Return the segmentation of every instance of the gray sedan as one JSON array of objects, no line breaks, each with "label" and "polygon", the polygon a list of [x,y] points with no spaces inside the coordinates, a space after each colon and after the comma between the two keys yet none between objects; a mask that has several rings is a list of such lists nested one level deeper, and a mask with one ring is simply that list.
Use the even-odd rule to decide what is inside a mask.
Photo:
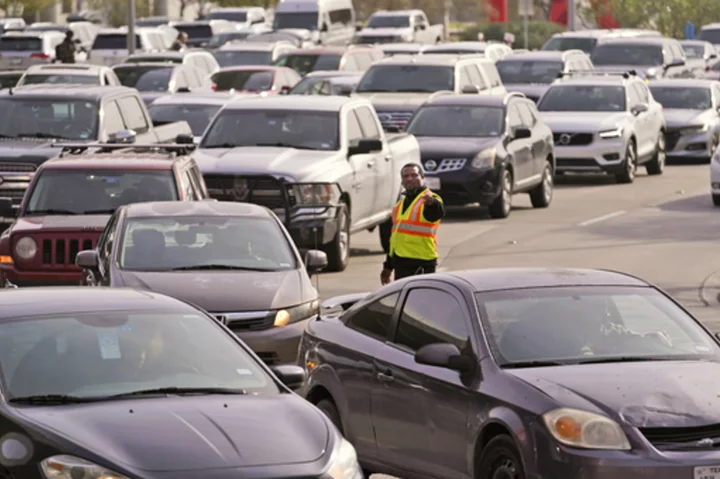
[{"label": "gray sedan", "polygon": [[714,379],[720,374],[720,342],[672,298],[641,279],[624,274],[600,270],[507,268],[416,276],[392,283],[373,293],[326,300],[320,317],[309,324],[299,350],[298,363],[309,372],[302,394],[326,414],[355,446],[363,469],[402,477],[508,479],[641,479],[716,478],[720,465],[720,453],[716,447],[720,430],[720,383]]}]

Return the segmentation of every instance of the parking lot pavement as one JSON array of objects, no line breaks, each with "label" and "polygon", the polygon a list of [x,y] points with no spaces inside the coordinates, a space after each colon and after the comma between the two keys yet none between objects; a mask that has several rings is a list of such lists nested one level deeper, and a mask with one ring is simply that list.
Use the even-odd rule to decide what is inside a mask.
[{"label": "parking lot pavement", "polygon": [[[720,208],[713,207],[709,192],[709,165],[675,165],[667,168],[662,176],[650,177],[641,172],[633,185],[619,185],[609,178],[595,176],[563,179],[557,186],[552,204],[545,210],[533,209],[526,194],[514,197],[515,207],[510,217],[504,220],[489,220],[477,207],[452,208],[441,226],[438,238],[441,271],[475,268],[516,266],[558,266],[614,269],[639,276],[664,288],[716,331],[720,331],[720,256],[717,251],[720,234]],[[360,232],[351,238],[353,254],[349,268],[341,273],[328,273],[318,276],[321,297],[326,298],[336,295],[378,289],[383,257],[376,232]]]}]

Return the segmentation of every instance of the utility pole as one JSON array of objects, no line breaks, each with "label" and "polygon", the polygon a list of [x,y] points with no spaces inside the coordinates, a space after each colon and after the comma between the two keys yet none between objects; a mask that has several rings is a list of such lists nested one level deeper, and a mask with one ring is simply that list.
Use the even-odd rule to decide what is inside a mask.
[{"label": "utility pole", "polygon": [[576,9],[576,0],[568,0],[568,7],[567,11],[568,19],[568,31],[575,31]]},{"label": "utility pole", "polygon": [[532,0],[523,0],[524,2],[523,30],[524,40],[524,49],[529,50],[529,19],[532,7]]},{"label": "utility pole", "polygon": [[450,41],[450,20],[451,0],[444,0],[444,16],[443,20],[444,28],[444,41]]},{"label": "utility pole", "polygon": [[128,0],[128,33],[127,44],[128,50],[131,55],[135,53],[136,47],[136,36],[135,32],[136,20],[136,7],[135,0]]}]

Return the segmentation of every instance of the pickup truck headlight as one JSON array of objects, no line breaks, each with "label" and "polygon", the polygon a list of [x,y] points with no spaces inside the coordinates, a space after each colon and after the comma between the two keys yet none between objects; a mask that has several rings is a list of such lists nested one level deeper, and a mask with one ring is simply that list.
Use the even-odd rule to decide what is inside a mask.
[{"label": "pickup truck headlight", "polygon": [[353,446],[345,439],[341,438],[338,445],[333,452],[330,461],[330,467],[325,476],[328,479],[365,479],[358,462],[356,452]]},{"label": "pickup truck headlight", "polygon": [[314,316],[319,313],[319,300],[315,300],[303,304],[277,311],[274,321],[274,326],[279,327],[286,326],[286,325],[304,320]]},{"label": "pickup truck headlight", "polygon": [[482,169],[493,168],[496,155],[496,149],[489,149],[481,152],[476,155],[471,162],[471,166],[476,169]]},{"label": "pickup truck headlight", "polygon": [[68,455],[56,455],[39,462],[44,476],[48,479],[74,479],[78,478],[87,479],[128,479],[126,476],[116,473],[105,468],[80,458]]},{"label": "pickup truck headlight", "polygon": [[680,134],[683,135],[693,134],[700,133],[707,131],[709,129],[709,125],[707,124],[703,124],[705,125],[695,125],[688,127],[680,129]]},{"label": "pickup truck headlight", "polygon": [[624,129],[621,127],[616,128],[611,130],[607,130],[599,132],[598,136],[601,138],[606,139],[618,138],[622,137],[624,133]]},{"label": "pickup truck headlight", "polygon": [[340,197],[340,193],[337,185],[329,184],[297,184],[292,186],[291,193],[295,198],[298,205],[324,205],[336,203]]},{"label": "pickup truck headlight", "polygon": [[543,414],[543,419],[551,434],[558,442],[573,447],[588,449],[617,450],[630,450],[631,448],[626,436],[619,424],[608,417],[580,410],[565,408],[560,408]]},{"label": "pickup truck headlight", "polygon": [[37,242],[33,239],[29,237],[23,237],[16,243],[15,248],[15,252],[17,256],[25,260],[28,260],[34,257],[37,253]]}]

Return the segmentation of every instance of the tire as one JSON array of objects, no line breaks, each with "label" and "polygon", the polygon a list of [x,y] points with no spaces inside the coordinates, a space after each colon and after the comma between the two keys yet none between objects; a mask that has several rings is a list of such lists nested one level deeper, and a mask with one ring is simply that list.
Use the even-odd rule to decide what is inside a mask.
[{"label": "tire", "polygon": [[389,254],[390,248],[390,240],[392,229],[392,221],[391,219],[378,226],[380,243],[385,254]]},{"label": "tire", "polygon": [[624,164],[625,167],[623,172],[616,174],[616,180],[618,183],[629,184],[634,182],[637,165],[637,156],[635,144],[632,140],[628,145],[626,152],[626,160]]},{"label": "tire", "polygon": [[713,194],[712,196],[713,204],[716,206],[720,206],[720,194]]},{"label": "tire", "polygon": [[490,205],[488,209],[490,216],[495,219],[502,219],[508,217],[512,208],[512,194],[513,180],[512,173],[507,169],[505,169],[502,174],[501,181],[501,193]]},{"label": "tire", "polygon": [[336,427],[340,432],[344,435],[342,424],[339,412],[336,406],[332,400],[328,399],[323,399],[316,404],[316,406]]},{"label": "tire", "polygon": [[553,179],[554,175],[551,161],[547,161],[544,168],[541,183],[529,193],[530,198],[533,208],[545,208],[549,206],[552,200],[554,187]]},{"label": "tire", "polygon": [[656,146],[656,150],[652,160],[646,164],[646,170],[649,175],[659,175],[663,173],[665,167],[666,161],[666,146],[664,132],[661,132],[658,138]]},{"label": "tire", "polygon": [[333,272],[340,272],[345,270],[349,264],[350,250],[350,219],[347,205],[341,204],[338,210],[337,219],[338,227],[338,231],[332,241],[323,247],[323,249],[327,255],[328,259],[328,266],[327,270]]},{"label": "tire", "polygon": [[519,452],[512,438],[507,435],[499,435],[490,440],[483,450],[477,464],[477,469],[475,472],[475,478],[480,479],[525,479],[523,467]]}]

